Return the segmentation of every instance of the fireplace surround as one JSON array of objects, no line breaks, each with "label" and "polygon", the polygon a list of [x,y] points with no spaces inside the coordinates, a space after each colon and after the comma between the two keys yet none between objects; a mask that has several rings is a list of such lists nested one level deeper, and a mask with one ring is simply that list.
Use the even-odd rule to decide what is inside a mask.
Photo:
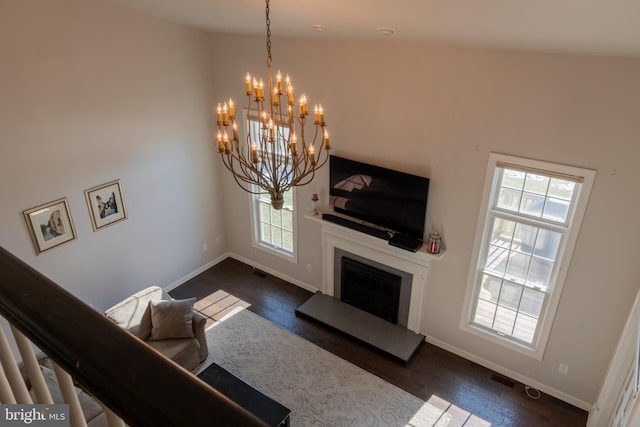
[{"label": "fireplace surround", "polygon": [[[319,222],[321,226],[323,261],[323,274],[322,293],[340,298],[339,284],[337,291],[335,283],[339,283],[340,269],[340,258],[347,253],[349,257],[354,257],[358,261],[396,274],[400,272],[402,279],[402,288],[405,294],[401,296],[398,324],[419,334],[421,329],[423,302],[427,292],[431,263],[440,259],[444,256],[444,250],[437,254],[429,254],[424,247],[415,253],[392,246],[385,240],[359,232],[337,224],[322,220],[320,216],[311,216],[307,217]],[[402,314],[403,309],[406,314]]]}]

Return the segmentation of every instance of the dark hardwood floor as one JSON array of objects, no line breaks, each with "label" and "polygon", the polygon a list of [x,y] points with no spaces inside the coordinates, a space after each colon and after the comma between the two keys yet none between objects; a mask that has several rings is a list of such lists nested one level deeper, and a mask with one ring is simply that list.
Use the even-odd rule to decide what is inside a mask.
[{"label": "dark hardwood floor", "polygon": [[496,426],[512,426],[533,427],[554,426],[561,427],[586,426],[588,413],[543,393],[538,400],[528,397],[523,384],[518,383],[428,343],[421,346],[413,360],[405,366],[373,349],[312,320],[295,315],[295,309],[311,297],[312,293],[233,259],[229,258],[220,263],[170,292],[174,298],[196,297],[200,299],[218,290],[222,290],[250,304],[249,310],[339,356],[426,401],[445,400],[444,404],[454,405],[463,414],[462,419],[469,418],[468,425],[473,425],[473,416]]}]

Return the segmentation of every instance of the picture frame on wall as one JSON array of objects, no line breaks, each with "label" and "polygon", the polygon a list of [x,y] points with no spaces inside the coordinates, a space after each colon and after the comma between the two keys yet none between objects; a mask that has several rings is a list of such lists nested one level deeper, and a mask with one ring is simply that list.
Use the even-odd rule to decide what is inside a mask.
[{"label": "picture frame on wall", "polygon": [[72,219],[67,198],[63,198],[23,211],[24,215],[31,238],[37,255],[54,248],[77,239]]},{"label": "picture frame on wall", "polygon": [[85,196],[88,206],[94,232],[106,227],[127,219],[126,209],[120,180],[115,180],[86,190],[85,191]]}]

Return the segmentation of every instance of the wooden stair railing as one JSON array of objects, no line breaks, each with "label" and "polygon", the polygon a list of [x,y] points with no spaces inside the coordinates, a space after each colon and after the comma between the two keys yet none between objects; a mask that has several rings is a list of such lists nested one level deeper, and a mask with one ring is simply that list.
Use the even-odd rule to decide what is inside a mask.
[{"label": "wooden stair railing", "polygon": [[132,335],[126,332],[87,305],[0,246],[0,314],[58,365],[72,376],[76,382],[99,400],[130,426],[180,426],[265,426],[265,423],[190,373],[166,358]]}]

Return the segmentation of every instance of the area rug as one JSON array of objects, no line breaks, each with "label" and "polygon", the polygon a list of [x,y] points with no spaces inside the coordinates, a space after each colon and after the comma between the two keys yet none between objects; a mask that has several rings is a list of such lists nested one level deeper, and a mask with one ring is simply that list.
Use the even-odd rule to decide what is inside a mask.
[{"label": "area rug", "polygon": [[444,410],[420,399],[300,337],[291,333],[245,309],[238,309],[209,328],[206,333],[210,355],[203,364],[202,369],[214,362],[218,364],[291,410],[291,427],[310,427],[315,426],[330,427],[391,427],[448,425],[448,413]]}]

